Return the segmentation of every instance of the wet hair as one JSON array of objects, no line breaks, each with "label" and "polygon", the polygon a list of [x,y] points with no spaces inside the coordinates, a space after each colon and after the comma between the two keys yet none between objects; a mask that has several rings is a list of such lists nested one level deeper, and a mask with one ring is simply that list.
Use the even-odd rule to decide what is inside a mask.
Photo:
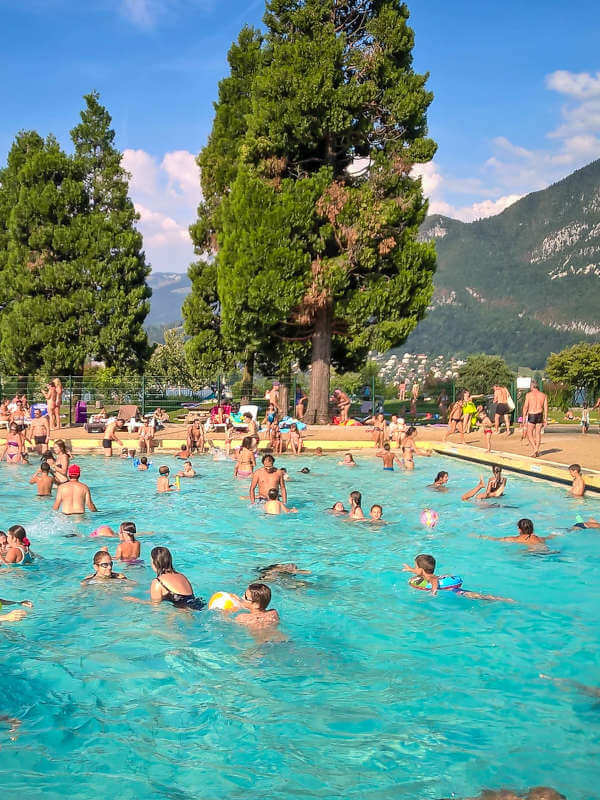
[{"label": "wet hair", "polygon": [[416,428],[414,426],[410,426],[407,430],[406,433],[407,436],[411,436],[416,432]]},{"label": "wet hair", "polygon": [[5,531],[1,530],[0,531],[0,540],[2,537],[6,540],[7,539],[7,535]]},{"label": "wet hair", "polygon": [[[334,511],[345,511],[345,509],[342,502],[341,501],[337,501],[333,504],[332,509]],[[341,506],[341,509],[336,508],[336,506]]]},{"label": "wet hair", "polygon": [[140,459],[140,463],[146,465],[147,465],[147,458],[146,456],[142,456]]},{"label": "wet hair", "polygon": [[157,570],[157,577],[165,573],[174,572],[171,553],[168,548],[161,546],[154,547],[151,552],[151,558]]},{"label": "wet hair", "polygon": [[498,475],[500,475],[502,471],[502,467],[499,465],[494,465],[493,464],[492,469],[493,474]]},{"label": "wet hair", "polygon": [[520,532],[528,537],[532,535],[534,531],[534,528],[532,520],[528,518],[523,518],[518,521],[517,526]]},{"label": "wet hair", "polygon": [[252,450],[252,437],[245,436],[242,440],[242,448],[249,449],[247,450]]},{"label": "wet hair", "polygon": [[105,550],[100,550],[95,553],[93,557],[93,563],[95,566],[99,564],[103,559],[107,557],[110,558],[110,554]]},{"label": "wet hair", "polygon": [[17,524],[10,527],[7,533],[15,538],[20,542],[28,546],[28,542],[25,529],[20,525]]},{"label": "wet hair", "polygon": [[349,457],[351,461],[354,461],[352,454],[348,452],[348,453],[345,454],[345,458],[347,458]]},{"label": "wet hair", "polygon": [[385,442],[383,445],[383,449],[387,451],[391,450],[390,449],[390,445],[389,442]]},{"label": "wet hair", "polygon": [[277,500],[278,498],[278,491],[276,488],[272,488],[268,490],[268,499],[271,500]]},{"label": "wet hair", "polygon": [[356,490],[355,490],[350,493],[350,499],[359,507],[361,506],[362,496],[360,492]]},{"label": "wet hair", "polygon": [[374,504],[371,508],[370,510],[372,513],[374,509],[378,508],[381,512],[383,515],[383,509],[381,505],[379,504]]},{"label": "wet hair", "polygon": [[168,475],[170,471],[169,467],[165,465],[163,465],[159,467],[159,474],[162,475]]},{"label": "wet hair", "polygon": [[445,471],[441,471],[436,475],[434,483],[435,482],[436,483],[441,480],[444,476],[448,476],[448,473]]},{"label": "wet hair", "polygon": [[58,448],[59,452],[66,453],[66,445],[64,441],[65,440],[59,439],[54,441],[54,445]]},{"label": "wet hair", "polygon": [[187,447],[186,443],[182,443],[180,447],[180,450],[187,450]]},{"label": "wet hair", "polygon": [[261,611],[265,610],[268,606],[271,600],[271,590],[269,586],[263,583],[251,583],[245,592],[252,598],[252,602],[257,603]]},{"label": "wet hair", "polygon": [[415,559],[416,566],[422,569],[429,574],[433,574],[435,570],[436,566],[436,561],[434,557],[428,554],[419,554]]},{"label": "wet hair", "polygon": [[308,474],[310,473],[310,469],[307,467],[303,467],[300,471],[300,473],[304,474]]},{"label": "wet hair", "polygon": [[271,454],[266,454],[262,457],[261,461],[263,464],[264,465],[265,464],[267,460],[269,460],[274,464],[275,459],[274,458]]},{"label": "wet hair", "polygon": [[43,461],[40,466],[40,470],[45,473],[49,473],[50,471],[50,466],[47,461]]},{"label": "wet hair", "polygon": [[570,465],[568,469],[571,471],[574,471],[578,473],[579,475],[581,472],[581,467],[579,464],[575,463],[571,465]]},{"label": "wet hair", "polygon": [[130,537],[131,541],[135,541],[136,527],[135,522],[123,522],[120,526],[120,531],[126,534]]}]

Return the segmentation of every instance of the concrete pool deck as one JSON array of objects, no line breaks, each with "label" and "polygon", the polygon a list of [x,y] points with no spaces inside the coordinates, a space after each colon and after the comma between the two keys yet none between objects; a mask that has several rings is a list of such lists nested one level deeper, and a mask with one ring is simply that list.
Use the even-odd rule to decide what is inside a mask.
[{"label": "concrete pool deck", "polygon": [[[439,453],[484,465],[499,464],[507,470],[565,484],[571,483],[568,471],[569,464],[579,463],[587,486],[591,493],[600,493],[600,437],[593,434],[582,435],[577,429],[566,432],[561,425],[554,433],[551,425],[544,435],[539,459],[530,457],[528,443],[521,439],[520,428],[511,436],[500,435],[492,437],[492,453],[487,453],[483,447],[483,440],[478,432],[467,436],[465,445],[460,444],[456,435],[447,442],[443,442],[446,426],[419,426],[417,444]],[[305,450],[309,454],[319,446],[326,452],[352,451],[370,454],[374,452],[371,429],[366,426],[345,427],[329,425],[325,426],[309,426],[305,433]],[[62,428],[60,434],[74,454],[102,454],[102,435],[88,433],[81,427]],[[187,426],[182,424],[168,424],[162,431],[157,431],[155,453],[172,454],[186,438]],[[138,438],[126,431],[121,436],[125,447],[137,450]],[[220,432],[207,434],[218,448],[224,445],[224,434]],[[239,433],[232,444],[237,447],[244,435]],[[268,446],[268,442],[262,440],[259,445],[262,450]],[[0,437],[5,438],[7,432],[3,430]],[[114,449],[116,455],[119,451],[118,443]]]}]

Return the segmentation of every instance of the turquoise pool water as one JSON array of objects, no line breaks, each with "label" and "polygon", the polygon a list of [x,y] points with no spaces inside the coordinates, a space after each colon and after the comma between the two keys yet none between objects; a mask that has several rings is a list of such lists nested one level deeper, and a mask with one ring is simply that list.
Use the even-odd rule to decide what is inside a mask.
[{"label": "turquoise pool water", "polygon": [[[383,472],[377,461],[361,456],[356,470],[337,466],[334,458],[279,459],[290,471],[289,495],[300,514],[270,519],[240,498],[246,484],[231,480],[232,464],[205,459],[195,459],[200,478],[183,483],[180,495],[155,495],[156,471],[138,474],[127,461],[77,458],[100,511],[75,520],[55,514],[27,483],[33,468],[0,467],[1,528],[22,522],[40,559],[33,568],[0,570],[0,596],[32,599],[37,606],[23,623],[0,626],[2,681],[0,715],[21,720],[16,733],[0,719],[0,781],[5,797],[84,798],[94,797],[195,799],[264,797],[361,798],[433,798],[476,795],[483,787],[551,785],[573,798],[597,798],[600,773],[600,700],[576,685],[599,687],[600,531],[565,532],[577,514],[599,515],[598,501],[570,499],[564,488],[511,476],[500,509],[460,503],[460,494],[476,482],[480,470],[453,460],[419,459],[414,474]],[[122,601],[127,593],[146,598],[150,581],[149,550],[156,544],[166,544],[200,596],[207,598],[217,589],[243,591],[261,565],[289,560],[312,572],[303,582],[271,584],[283,641],[262,641],[214,612],[188,613]],[[116,527],[126,518],[157,534],[141,540],[144,564],[124,569],[137,585],[79,586],[99,542],[85,535],[102,522]],[[436,597],[410,589],[401,565],[421,551],[436,555],[439,573],[460,573],[465,587],[513,598],[516,604],[471,601],[445,592]],[[364,506],[382,502],[387,526],[351,523],[322,511],[355,488],[362,489]],[[546,553],[477,539],[469,534],[509,535],[522,515],[533,518],[538,533],[558,533]],[[442,467],[450,472],[449,492],[441,495],[424,488]],[[441,520],[433,532],[423,528],[418,517],[426,505],[437,509]],[[297,473],[309,464],[311,475]]]}]

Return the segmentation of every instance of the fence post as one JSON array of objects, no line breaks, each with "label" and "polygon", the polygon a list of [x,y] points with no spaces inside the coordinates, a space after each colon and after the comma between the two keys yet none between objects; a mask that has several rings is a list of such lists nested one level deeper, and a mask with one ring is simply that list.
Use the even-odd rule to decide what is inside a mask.
[{"label": "fence post", "polygon": [[217,378],[217,405],[221,406],[221,375],[219,374]]},{"label": "fence post", "polygon": [[294,372],[292,382],[292,388],[291,399],[292,411],[291,415],[295,418],[296,412],[296,404],[297,386],[297,382],[296,375]]},{"label": "fence post", "polygon": [[145,386],[145,374],[143,374],[142,377],[142,417],[146,416],[145,415],[145,403],[146,399]]},{"label": "fence post", "polygon": [[69,426],[71,426],[72,422],[72,401],[73,397],[72,382],[72,377],[73,376],[69,375]]},{"label": "fence post", "polygon": [[371,394],[372,396],[372,417],[376,416],[375,415],[376,402],[375,393],[375,375],[373,375],[372,378]]}]

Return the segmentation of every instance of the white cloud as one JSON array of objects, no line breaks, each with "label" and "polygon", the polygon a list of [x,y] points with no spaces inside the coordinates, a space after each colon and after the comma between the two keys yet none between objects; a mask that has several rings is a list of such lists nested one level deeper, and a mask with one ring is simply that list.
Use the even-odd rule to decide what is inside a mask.
[{"label": "white cloud", "polygon": [[178,16],[191,10],[207,11],[212,9],[215,0],[120,0],[120,11],[125,18],[138,28],[148,30],[154,28],[161,20],[169,17]]},{"label": "white cloud", "polygon": [[579,100],[584,100],[593,97],[600,97],[600,71],[597,72],[595,76],[588,73],[575,73],[564,70],[558,70],[546,76],[546,83],[547,87],[558,92],[575,98]]},{"label": "white cloud", "polygon": [[138,226],[144,237],[144,248],[154,271],[166,271],[185,272],[194,259],[193,246],[187,229],[196,219],[197,207],[201,199],[200,174],[193,154],[184,150],[168,152],[160,160],[143,150],[124,150],[122,164],[131,174],[130,193],[137,211],[141,216]]},{"label": "white cloud", "polygon": [[[416,170],[422,175],[425,192],[430,197],[430,213],[440,213],[466,221],[499,213],[523,195],[543,188],[600,157],[600,73],[574,73],[559,69],[546,77],[546,87],[564,96],[565,103],[560,110],[560,120],[557,126],[546,135],[547,146],[531,149],[511,141],[505,136],[497,136],[491,140],[491,156],[476,170],[478,175],[458,178],[443,174],[438,166],[430,164]],[[468,205],[455,201],[458,194],[467,194],[472,202]]]}]

